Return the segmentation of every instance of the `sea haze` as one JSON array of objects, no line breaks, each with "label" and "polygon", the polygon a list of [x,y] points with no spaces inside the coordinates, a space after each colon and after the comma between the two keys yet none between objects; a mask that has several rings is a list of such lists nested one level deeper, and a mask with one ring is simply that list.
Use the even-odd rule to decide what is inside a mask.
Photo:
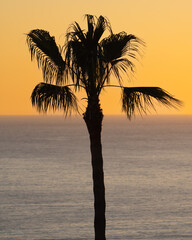
[{"label": "sea haze", "polygon": [[[93,208],[92,173],[89,148],[90,144],[86,127],[82,119],[77,117],[65,118],[61,116],[38,116],[24,117],[0,116],[0,240],[94,240],[93,222],[94,214]],[[136,239],[145,240],[177,240],[192,239],[192,116],[150,116],[129,121],[124,117],[105,117],[103,122],[102,141],[104,161],[107,210],[107,240],[132,240]]]}]

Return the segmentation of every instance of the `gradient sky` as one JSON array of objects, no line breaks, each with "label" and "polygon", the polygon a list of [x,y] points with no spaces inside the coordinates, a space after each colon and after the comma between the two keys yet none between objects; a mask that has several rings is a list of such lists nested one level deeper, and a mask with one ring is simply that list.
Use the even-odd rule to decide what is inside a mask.
[{"label": "gradient sky", "polygon": [[[81,25],[85,27],[84,14],[92,14],[97,16],[101,15],[105,16],[110,20],[114,33],[122,31],[136,35],[146,42],[146,46],[143,57],[136,64],[136,72],[129,81],[125,79],[125,86],[158,86],[165,89],[176,97],[183,101],[184,105],[179,111],[173,109],[157,108],[159,114],[192,114],[192,47],[192,0],[99,0],[95,1],[85,0],[75,0],[71,1],[59,0],[0,0],[0,26],[1,30],[0,45],[0,52],[1,56],[0,61],[1,74],[0,83],[0,115],[22,115],[37,114],[36,110],[31,106],[30,97],[32,91],[36,84],[42,81],[42,75],[35,61],[31,63],[25,35],[31,30],[38,28],[46,30],[56,37],[57,43],[62,45],[67,28],[73,21],[77,21]],[[121,114],[120,93],[116,90],[112,90],[111,88],[102,94],[102,107],[105,114]]]}]

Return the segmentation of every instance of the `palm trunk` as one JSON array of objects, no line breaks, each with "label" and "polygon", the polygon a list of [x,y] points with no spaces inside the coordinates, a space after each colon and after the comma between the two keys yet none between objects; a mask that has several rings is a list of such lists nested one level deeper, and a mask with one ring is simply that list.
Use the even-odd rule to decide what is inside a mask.
[{"label": "palm trunk", "polygon": [[86,123],[88,130],[90,138],[90,144],[92,161],[93,181],[94,204],[95,214],[94,222],[95,236],[95,240],[106,240],[105,233],[106,222],[105,217],[105,210],[106,206],[105,201],[105,193],[104,180],[103,163],[102,150],[101,139],[101,135],[103,115],[99,105],[98,100],[96,102],[88,103],[88,106],[86,111],[84,115],[84,119]]}]

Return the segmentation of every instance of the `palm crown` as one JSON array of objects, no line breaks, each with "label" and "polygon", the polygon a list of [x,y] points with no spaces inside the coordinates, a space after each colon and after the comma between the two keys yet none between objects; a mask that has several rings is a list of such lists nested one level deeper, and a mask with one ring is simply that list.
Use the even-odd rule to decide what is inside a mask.
[{"label": "palm crown", "polygon": [[[88,100],[95,99],[99,102],[99,96],[102,90],[107,86],[120,87],[122,90],[122,110],[127,113],[128,118],[135,114],[136,109],[141,113],[145,113],[149,107],[153,107],[153,100],[157,100],[165,105],[176,106],[181,102],[162,89],[157,87],[123,87],[123,82],[121,73],[129,70],[134,71],[134,65],[131,60],[136,57],[136,54],[143,43],[140,39],[133,35],[122,32],[115,34],[112,31],[109,21],[101,15],[98,19],[91,15],[86,15],[87,23],[87,31],[82,30],[77,22],[71,25],[66,35],[66,42],[62,48],[55,43],[55,38],[50,36],[49,32],[38,29],[32,30],[27,36],[27,41],[31,54],[31,59],[36,58],[38,66],[42,68],[44,83],[39,83],[34,89],[31,97],[33,105],[37,107],[39,111],[46,111],[49,109],[63,109],[66,114],[71,113],[72,110],[78,111],[77,99],[72,88],[76,91],[83,89],[85,90]],[[112,74],[118,79],[118,85],[110,85],[110,78]],[[109,32],[109,36],[105,38],[101,38],[107,29]]]}]

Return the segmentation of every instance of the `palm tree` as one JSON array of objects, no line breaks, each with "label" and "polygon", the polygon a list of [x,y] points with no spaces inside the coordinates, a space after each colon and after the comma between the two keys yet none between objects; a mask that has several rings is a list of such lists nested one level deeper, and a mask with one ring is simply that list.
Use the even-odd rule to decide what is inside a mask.
[{"label": "palm tree", "polygon": [[[85,15],[87,22],[87,31],[83,30],[76,21],[69,28],[66,35],[66,41],[63,47],[57,45],[54,38],[47,31],[38,29],[30,31],[27,35],[27,42],[31,55],[32,60],[36,58],[38,66],[42,68],[44,82],[38,84],[34,89],[31,96],[32,104],[40,111],[46,112],[50,109],[55,110],[62,109],[67,116],[73,111],[78,111],[78,104],[75,92],[82,90],[86,93],[87,105],[83,117],[89,133],[92,165],[95,218],[94,220],[95,240],[105,240],[105,229],[106,225],[105,212],[106,205],[105,200],[105,194],[103,164],[101,137],[103,114],[100,105],[100,95],[104,88],[109,87],[119,87],[122,91],[122,109],[130,120],[137,110],[141,113],[146,113],[149,107],[154,107],[154,100],[168,106],[176,106],[181,102],[159,87],[124,87],[121,73],[134,70],[134,63],[130,60],[135,58],[139,48],[143,43],[140,39],[133,35],[122,32],[114,34],[108,20],[102,16],[97,17],[90,15]],[[110,85],[110,78],[113,74],[116,77],[118,85]],[[107,29],[109,33],[108,37],[102,38],[103,34]]]}]

